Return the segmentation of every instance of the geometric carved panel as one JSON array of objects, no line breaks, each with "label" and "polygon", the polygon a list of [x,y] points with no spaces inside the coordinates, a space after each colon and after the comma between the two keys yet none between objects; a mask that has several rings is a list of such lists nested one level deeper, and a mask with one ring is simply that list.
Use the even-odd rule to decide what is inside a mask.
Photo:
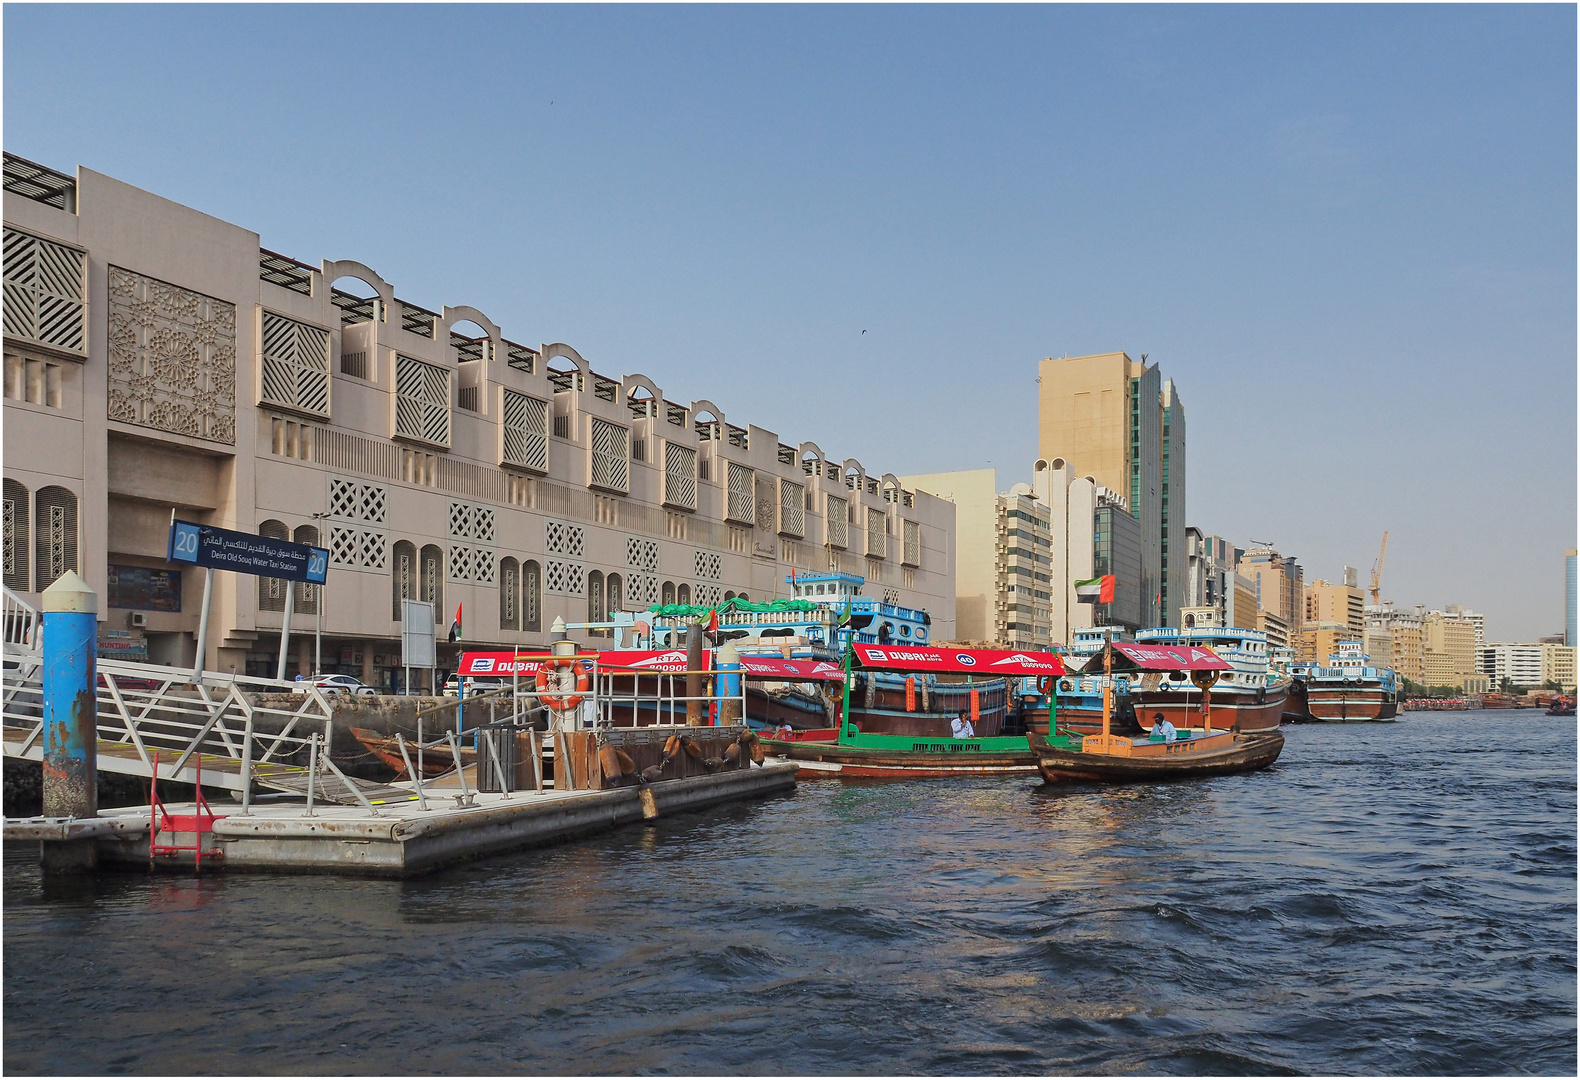
[{"label": "geometric carved panel", "polygon": [[108,419],[231,445],[235,444],[236,362],[234,305],[111,265],[109,269],[108,341],[109,349]]}]

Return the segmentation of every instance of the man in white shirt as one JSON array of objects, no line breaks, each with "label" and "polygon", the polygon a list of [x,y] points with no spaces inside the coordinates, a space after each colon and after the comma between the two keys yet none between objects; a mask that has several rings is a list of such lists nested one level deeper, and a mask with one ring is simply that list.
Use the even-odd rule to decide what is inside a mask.
[{"label": "man in white shirt", "polygon": [[964,714],[960,714],[951,723],[951,727],[954,737],[959,738],[969,738],[974,737],[974,729],[970,721],[966,720]]},{"label": "man in white shirt", "polygon": [[1154,724],[1150,732],[1151,737],[1155,738],[1160,737],[1166,742],[1177,741],[1177,729],[1165,719],[1163,713],[1154,713]]}]

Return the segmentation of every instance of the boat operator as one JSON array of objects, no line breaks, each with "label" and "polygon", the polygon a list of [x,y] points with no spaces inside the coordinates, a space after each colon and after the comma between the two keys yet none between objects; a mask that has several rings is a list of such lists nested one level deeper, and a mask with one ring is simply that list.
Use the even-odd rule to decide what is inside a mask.
[{"label": "boat operator", "polygon": [[1154,724],[1149,733],[1151,737],[1156,738],[1160,737],[1166,742],[1177,741],[1177,729],[1165,719],[1164,714],[1160,713],[1154,713]]}]

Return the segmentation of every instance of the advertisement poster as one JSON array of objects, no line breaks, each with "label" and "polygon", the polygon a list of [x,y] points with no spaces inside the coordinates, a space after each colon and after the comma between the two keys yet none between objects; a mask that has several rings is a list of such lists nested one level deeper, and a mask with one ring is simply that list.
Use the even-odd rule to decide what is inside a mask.
[{"label": "advertisement poster", "polygon": [[108,607],[168,612],[181,612],[181,571],[111,564],[108,567]]}]

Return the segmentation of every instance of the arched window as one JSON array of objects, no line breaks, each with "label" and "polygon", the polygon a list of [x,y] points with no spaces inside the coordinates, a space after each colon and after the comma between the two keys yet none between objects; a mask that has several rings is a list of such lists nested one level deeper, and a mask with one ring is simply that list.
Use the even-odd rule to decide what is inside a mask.
[{"label": "arched window", "polygon": [[393,545],[392,580],[392,620],[400,622],[403,614],[402,601],[420,599],[418,583],[419,578],[417,552],[412,542],[401,540]]},{"label": "arched window", "polygon": [[446,620],[443,594],[444,572],[444,551],[436,545],[426,545],[421,549],[419,563],[420,567],[419,598],[432,603],[434,607],[434,616],[437,625],[444,625]]},{"label": "arched window", "polygon": [[[320,586],[298,582],[293,612],[300,614],[317,615],[318,605]],[[318,529],[312,525],[302,525],[295,529],[293,538],[296,543],[312,546],[320,546]]]},{"label": "arched window", "polygon": [[36,589],[41,592],[68,570],[78,571],[78,505],[76,495],[64,487],[51,486],[38,489],[35,497],[36,507],[34,550],[36,562]]},{"label": "arched window", "polygon": [[[286,583],[283,579],[266,577],[258,577],[258,610],[284,612]],[[277,520],[266,520],[258,526],[258,536],[279,540],[290,540],[290,532],[285,524]]]},{"label": "arched window", "polygon": [[665,581],[662,586],[661,595],[661,604],[666,606],[676,604],[676,591],[675,584],[671,581]]},{"label": "arched window", "polygon": [[743,602],[749,602],[748,595],[743,592],[736,595],[738,599]]},{"label": "arched window", "polygon": [[29,592],[29,490],[17,481],[6,477],[4,481],[3,506],[3,579],[5,587],[20,592]]},{"label": "arched window", "polygon": [[736,594],[732,591],[726,591],[724,595],[724,600],[727,602],[735,598]]},{"label": "arched window", "polygon": [[681,583],[678,587],[676,595],[676,603],[683,605],[687,605],[691,604],[691,589],[689,584]]},{"label": "arched window", "polygon": [[523,629],[529,631],[541,631],[541,569],[539,563],[529,559],[523,566],[522,612],[523,616]]},{"label": "arched window", "polygon": [[[587,576],[587,620],[590,623],[605,621],[604,596],[604,583],[603,574],[599,571],[591,571]],[[588,633],[593,636],[603,636],[605,631],[598,629],[589,629]]]},{"label": "arched window", "polygon": [[611,618],[613,613],[623,610],[624,597],[623,592],[623,582],[620,574],[610,573],[606,579],[607,608]]},{"label": "arched window", "polygon": [[499,569],[500,625],[501,630],[516,630],[520,628],[520,588],[518,563],[515,558],[507,556],[501,559]]}]

